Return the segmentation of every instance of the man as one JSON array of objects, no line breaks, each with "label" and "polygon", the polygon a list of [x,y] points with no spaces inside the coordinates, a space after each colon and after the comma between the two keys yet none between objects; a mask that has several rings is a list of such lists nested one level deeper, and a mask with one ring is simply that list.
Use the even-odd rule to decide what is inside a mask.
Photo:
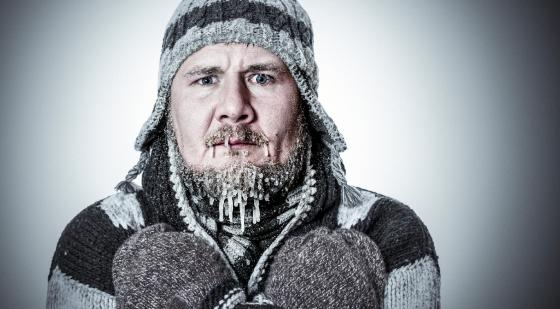
[{"label": "man", "polygon": [[[184,0],[180,4],[168,25],[163,44],[158,95],[153,112],[137,137],[136,148],[141,151],[140,161],[117,187],[118,192],[86,208],[69,223],[59,240],[49,275],[47,308],[394,308],[439,308],[439,268],[433,244],[426,228],[412,210],[393,199],[346,184],[340,153],[346,147],[342,137],[317,100],[317,71],[313,56],[311,23],[306,13],[295,0],[209,1]],[[142,172],[142,189],[131,182]]]}]

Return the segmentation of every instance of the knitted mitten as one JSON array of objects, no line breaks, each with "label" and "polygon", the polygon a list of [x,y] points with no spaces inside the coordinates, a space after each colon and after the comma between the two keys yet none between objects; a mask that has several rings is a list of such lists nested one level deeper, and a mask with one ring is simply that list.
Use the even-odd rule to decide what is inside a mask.
[{"label": "knitted mitten", "polygon": [[383,293],[386,280],[386,274],[383,259],[377,246],[367,235],[356,231],[345,229],[339,229],[332,231],[325,228],[320,228],[304,235],[290,238],[279,250],[270,267],[270,272],[265,285],[265,294],[276,304],[285,308],[382,308]]},{"label": "knitted mitten", "polygon": [[170,308],[174,309],[214,307],[221,300],[221,308],[231,308],[245,299],[244,291],[238,286],[219,253],[199,238],[190,233],[173,231],[171,226],[164,224],[157,224],[146,228],[131,236],[118,250],[113,261],[113,278],[117,307],[121,309],[138,308]]}]

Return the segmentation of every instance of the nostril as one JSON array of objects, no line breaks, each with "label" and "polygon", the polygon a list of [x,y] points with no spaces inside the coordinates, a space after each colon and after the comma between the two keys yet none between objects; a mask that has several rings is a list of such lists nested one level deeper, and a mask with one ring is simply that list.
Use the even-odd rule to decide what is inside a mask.
[{"label": "nostril", "polygon": [[247,114],[243,114],[236,117],[229,115],[224,114],[219,117],[219,120],[224,120],[229,119],[236,122],[246,121],[249,117]]}]

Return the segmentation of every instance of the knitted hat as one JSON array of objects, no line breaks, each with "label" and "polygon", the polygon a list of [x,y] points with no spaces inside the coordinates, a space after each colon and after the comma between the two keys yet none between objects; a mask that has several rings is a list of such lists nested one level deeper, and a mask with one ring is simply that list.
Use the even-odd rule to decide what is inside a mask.
[{"label": "knitted hat", "polygon": [[296,0],[184,0],[179,5],[168,24],[163,41],[162,52],[160,59],[160,70],[158,96],[152,113],[143,126],[136,140],[135,149],[142,152],[139,163],[130,170],[125,181],[117,185],[117,190],[128,192],[135,190],[131,181],[143,171],[149,155],[149,150],[155,137],[162,132],[165,112],[169,106],[171,87],[174,76],[185,59],[205,46],[221,43],[238,43],[251,44],[268,50],[280,58],[288,68],[295,80],[306,108],[311,129],[319,136],[324,144],[331,149],[331,160],[335,176],[341,183],[345,183],[343,167],[338,153],[346,149],[345,141],[332,120],[325,112],[317,99],[318,78],[313,48],[313,33],[310,19],[305,11]]}]

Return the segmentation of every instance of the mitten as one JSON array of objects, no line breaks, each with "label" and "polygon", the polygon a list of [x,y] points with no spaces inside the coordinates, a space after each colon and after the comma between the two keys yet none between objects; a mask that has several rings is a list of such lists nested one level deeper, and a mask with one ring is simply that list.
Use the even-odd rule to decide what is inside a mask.
[{"label": "mitten", "polygon": [[345,229],[339,229],[332,231],[325,228],[320,228],[304,235],[289,238],[279,250],[270,266],[268,278],[265,283],[265,294],[276,304],[285,308],[378,308],[382,307],[383,292],[386,281],[386,273],[384,263],[379,248],[367,235],[356,231]]},{"label": "mitten", "polygon": [[168,224],[157,224],[146,228],[131,236],[118,250],[114,258],[112,268],[117,308],[122,309],[140,308],[144,309],[157,308],[171,308],[176,309],[213,307],[221,301],[222,308],[231,308],[245,299],[244,291],[240,288],[217,251],[198,237],[190,233],[174,231]]}]

